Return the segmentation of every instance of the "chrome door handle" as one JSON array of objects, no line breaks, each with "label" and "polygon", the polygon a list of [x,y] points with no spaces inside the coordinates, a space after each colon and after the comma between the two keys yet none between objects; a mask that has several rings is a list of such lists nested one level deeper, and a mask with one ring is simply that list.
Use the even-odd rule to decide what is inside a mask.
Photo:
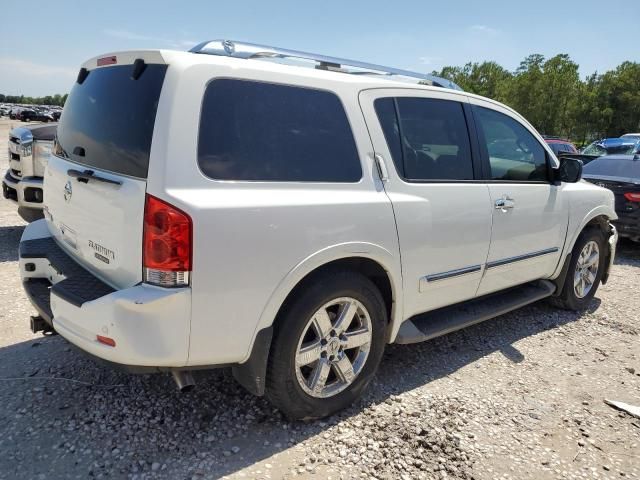
[{"label": "chrome door handle", "polygon": [[506,195],[503,196],[503,197],[496,200],[495,203],[495,209],[498,209],[503,211],[507,211],[508,209],[512,209],[515,207],[515,203],[514,199],[511,198]]}]

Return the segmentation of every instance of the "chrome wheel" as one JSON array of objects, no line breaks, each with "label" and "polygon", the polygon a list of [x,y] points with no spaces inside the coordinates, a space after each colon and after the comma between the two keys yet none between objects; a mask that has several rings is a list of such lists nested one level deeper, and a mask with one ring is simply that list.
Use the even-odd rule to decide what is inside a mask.
[{"label": "chrome wheel", "polygon": [[599,265],[599,248],[597,242],[593,241],[589,241],[583,248],[578,258],[574,274],[574,291],[576,296],[581,299],[588,295],[594,285],[598,271]]},{"label": "chrome wheel", "polygon": [[354,298],[342,297],[330,301],[317,310],[307,323],[297,346],[295,364],[297,380],[304,391],[312,397],[325,398],[338,394],[349,386],[361,372],[366,362],[371,345],[372,335],[372,324],[370,316],[363,304]]}]

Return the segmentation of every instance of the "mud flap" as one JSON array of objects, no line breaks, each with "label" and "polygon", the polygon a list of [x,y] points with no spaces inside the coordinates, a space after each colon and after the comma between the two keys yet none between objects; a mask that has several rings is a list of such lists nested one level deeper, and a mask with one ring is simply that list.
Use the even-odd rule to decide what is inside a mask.
[{"label": "mud flap", "polygon": [[273,332],[273,325],[258,332],[253,347],[250,357],[245,363],[232,366],[232,373],[237,382],[253,395],[259,396],[263,396],[265,391],[266,374],[266,370]]}]

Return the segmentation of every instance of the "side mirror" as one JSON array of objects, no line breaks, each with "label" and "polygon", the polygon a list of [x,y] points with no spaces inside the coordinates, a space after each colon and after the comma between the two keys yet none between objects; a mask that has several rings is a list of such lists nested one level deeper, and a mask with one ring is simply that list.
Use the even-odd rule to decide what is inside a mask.
[{"label": "side mirror", "polygon": [[559,168],[554,170],[554,177],[556,181],[571,183],[575,183],[581,180],[583,168],[583,162],[578,159],[563,156],[559,158],[560,164]]}]

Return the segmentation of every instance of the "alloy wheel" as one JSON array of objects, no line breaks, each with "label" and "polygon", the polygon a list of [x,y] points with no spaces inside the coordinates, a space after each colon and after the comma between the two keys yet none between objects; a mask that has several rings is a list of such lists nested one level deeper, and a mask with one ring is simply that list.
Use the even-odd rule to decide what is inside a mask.
[{"label": "alloy wheel", "polygon": [[593,240],[586,243],[579,256],[576,265],[574,275],[574,291],[577,297],[581,299],[588,295],[594,285],[598,271],[600,255],[598,244]]},{"label": "alloy wheel", "polygon": [[372,322],[368,312],[362,303],[352,297],[340,297],[326,303],[312,315],[304,328],[297,347],[295,360],[296,376],[300,386],[309,395],[316,398],[326,398],[340,393],[353,383],[364,367],[370,350],[372,337]]}]

